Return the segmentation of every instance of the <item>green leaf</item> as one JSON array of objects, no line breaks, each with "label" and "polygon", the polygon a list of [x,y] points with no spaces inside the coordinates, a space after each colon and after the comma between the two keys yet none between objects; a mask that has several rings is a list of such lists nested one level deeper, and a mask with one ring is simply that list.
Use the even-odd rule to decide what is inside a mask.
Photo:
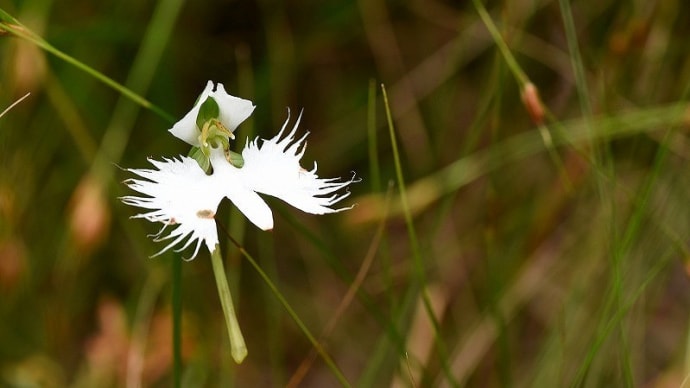
[{"label": "green leaf", "polygon": [[238,168],[239,168],[243,167],[244,163],[244,161],[242,155],[231,151],[229,151],[227,155],[227,158],[230,163],[234,166]]}]

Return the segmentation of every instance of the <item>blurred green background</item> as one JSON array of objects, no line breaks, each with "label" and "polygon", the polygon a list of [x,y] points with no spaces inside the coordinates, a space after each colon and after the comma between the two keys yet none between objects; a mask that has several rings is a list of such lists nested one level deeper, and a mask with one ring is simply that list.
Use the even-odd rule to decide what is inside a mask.
[{"label": "blurred green background", "polygon": [[[259,263],[354,387],[440,386],[624,386],[679,387],[690,373],[688,354],[690,191],[687,95],[690,77],[690,4],[682,1],[489,1],[334,1],[100,1],[0,0],[0,7],[58,49],[146,98],[164,113],[146,109],[69,63],[10,33],[0,34],[0,112],[27,93],[32,94],[0,118],[0,387],[168,386],[172,385],[171,264],[180,253],[147,258],[163,247],[147,238],[159,226],[128,218],[137,212],[123,204],[125,168],[147,168],[147,159],[185,155],[189,147],[165,131],[192,107],[208,79],[224,83],[229,93],[255,101],[256,111],[236,132],[239,148],[248,136],[273,137],[288,114],[303,111],[301,130],[311,132],[303,167],[317,160],[321,177],[361,176],[344,205],[358,204],[348,212],[324,216],[310,216],[270,198],[277,224],[272,232],[260,232],[224,203],[217,218]],[[261,278],[232,244],[223,241],[228,274],[250,355],[240,366],[233,363],[207,252],[182,266],[182,377],[185,386],[338,386],[334,371],[312,354],[313,347]],[[405,183],[398,182],[380,86],[386,85]],[[526,78],[536,86],[547,112],[539,114],[539,100],[525,100]],[[484,6],[502,38],[491,35],[480,15]],[[405,221],[400,188],[405,187],[413,227]],[[504,42],[519,68],[497,47]]]}]

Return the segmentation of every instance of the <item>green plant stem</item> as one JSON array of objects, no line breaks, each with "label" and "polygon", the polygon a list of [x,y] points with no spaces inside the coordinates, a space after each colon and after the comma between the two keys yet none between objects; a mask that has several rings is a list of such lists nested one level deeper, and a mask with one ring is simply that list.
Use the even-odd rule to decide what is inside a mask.
[{"label": "green plant stem", "polygon": [[211,256],[212,265],[218,291],[226,322],[230,343],[232,357],[238,364],[242,362],[247,355],[247,348],[236,317],[231,294],[229,286],[227,282],[226,275],[219,245],[216,246]]},{"label": "green plant stem", "polygon": [[[473,0],[473,3],[480,17],[488,30],[510,70],[517,81],[523,93],[526,86],[532,83],[515,58],[509,48],[485,7],[480,0]],[[548,126],[543,123],[539,123],[538,128],[544,145],[548,151],[549,155],[563,177],[566,185],[570,188],[570,183],[567,177],[563,162],[554,147],[551,133]],[[546,117],[551,117],[547,107],[539,102],[544,110]]]},{"label": "green plant stem", "polygon": [[473,3],[483,23],[484,23],[504,58],[509,68],[522,87],[529,82],[527,75],[522,70],[506,44],[488,12],[480,0],[473,0]]}]

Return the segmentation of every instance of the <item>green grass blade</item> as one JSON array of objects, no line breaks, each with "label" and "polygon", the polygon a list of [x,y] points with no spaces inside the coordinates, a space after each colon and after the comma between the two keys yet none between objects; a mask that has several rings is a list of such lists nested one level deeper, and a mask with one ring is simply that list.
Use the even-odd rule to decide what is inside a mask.
[{"label": "green grass blade", "polygon": [[[445,195],[450,194],[493,171],[528,157],[545,151],[539,132],[535,130],[514,136],[462,158],[410,184],[408,190],[408,205],[412,214],[418,214]],[[682,113],[686,104],[682,103],[636,110],[612,116],[597,118],[592,121],[593,134],[589,131],[588,126],[583,120],[577,119],[563,122],[559,131],[554,133],[553,141],[556,146],[566,145],[576,147],[589,142],[606,141],[636,134],[654,131],[661,127],[682,123],[684,119]],[[359,200],[360,206],[352,211],[350,216],[362,221],[372,221],[380,218],[378,211],[382,202],[380,195],[368,195]],[[394,217],[402,214],[402,198],[394,199],[390,215]]]},{"label": "green grass blade", "polygon": [[435,343],[445,375],[449,382],[455,386],[459,385],[449,369],[447,356],[444,343],[440,336],[439,324],[432,307],[426,289],[427,282],[426,277],[426,270],[422,258],[412,215],[407,200],[405,181],[403,177],[402,168],[400,160],[400,154],[398,150],[394,127],[385,86],[381,85],[391,144],[393,152],[394,163],[399,190],[402,208],[406,223],[410,247],[413,258],[412,262],[413,266],[413,272],[416,277],[416,282],[419,286],[422,300],[427,314],[432,324]]},{"label": "green grass blade", "polygon": [[109,77],[56,48],[46,41],[21,24],[0,8],[0,16],[3,20],[0,24],[0,32],[3,31],[19,38],[24,39],[30,42],[70,64],[105,84],[128,98],[139,105],[154,112],[162,118],[171,123],[175,121],[173,117],[160,108]]}]

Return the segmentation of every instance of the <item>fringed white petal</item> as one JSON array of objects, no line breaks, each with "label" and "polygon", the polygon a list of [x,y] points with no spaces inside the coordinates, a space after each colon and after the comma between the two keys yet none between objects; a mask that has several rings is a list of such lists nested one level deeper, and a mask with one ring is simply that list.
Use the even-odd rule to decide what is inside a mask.
[{"label": "fringed white petal", "polygon": [[201,105],[209,96],[215,98],[220,110],[219,120],[229,131],[233,132],[237,127],[241,123],[251,115],[255,107],[251,101],[229,95],[222,84],[218,83],[215,87],[213,81],[208,81],[206,86],[195,105],[190,111],[169,130],[173,135],[193,146],[199,146],[198,135],[199,137],[199,130],[196,125],[196,120]]},{"label": "fringed white petal", "polygon": [[[174,247],[182,250],[196,242],[195,251],[191,258],[197,255],[201,243],[204,242],[211,253],[218,242],[218,237],[214,217],[219,203],[224,195],[218,182],[211,176],[207,176],[193,159],[184,156],[179,159],[149,160],[156,169],[127,169],[143,179],[128,179],[124,183],[144,196],[127,196],[120,198],[125,204],[151,210],[137,215],[134,218],[144,218],[152,222],[160,222],[165,224],[156,236],[156,241],[173,240],[154,257]],[[168,227],[175,227],[168,235],[163,234]]]},{"label": "fringed white petal", "polygon": [[338,212],[352,207],[334,208],[331,207],[351,194],[347,191],[342,191],[350,184],[357,181],[355,177],[343,181],[338,178],[324,179],[318,177],[316,173],[317,168],[315,163],[313,168],[309,171],[299,166],[306,147],[305,139],[308,133],[296,140],[295,135],[301,118],[301,114],[288,134],[284,136],[289,122],[289,110],[288,117],[278,134],[271,139],[262,141],[260,145],[258,139],[248,142],[242,153],[244,165],[239,171],[240,181],[250,189],[259,193],[274,196],[303,211],[314,214],[321,214]]}]

